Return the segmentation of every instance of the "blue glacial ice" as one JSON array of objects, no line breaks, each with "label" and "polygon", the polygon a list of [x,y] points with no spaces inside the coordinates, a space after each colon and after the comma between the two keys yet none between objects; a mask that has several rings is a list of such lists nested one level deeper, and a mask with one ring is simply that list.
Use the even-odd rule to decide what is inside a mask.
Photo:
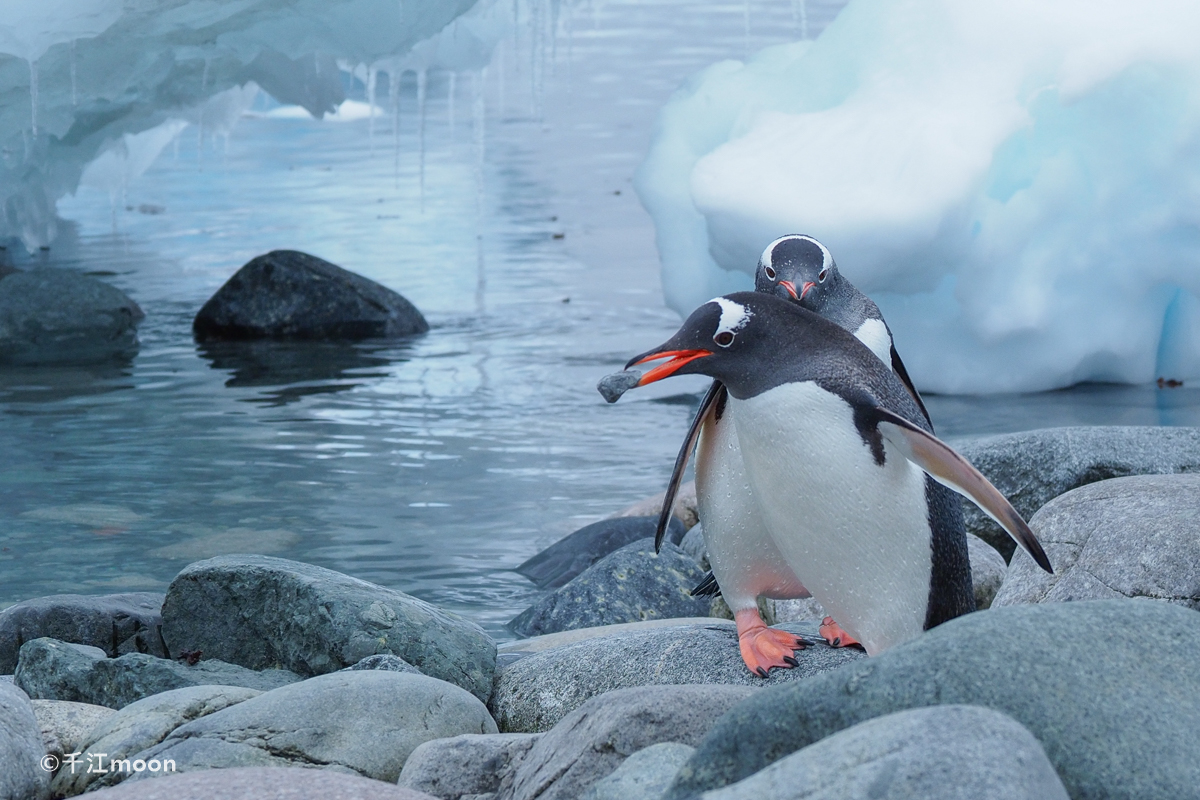
[{"label": "blue glacial ice", "polygon": [[637,190],[655,221],[667,303],[682,315],[716,294],[751,287],[750,274],[765,243],[787,232],[811,233],[829,245],[845,275],[878,300],[918,387],[931,392],[974,393],[1045,390],[1090,380],[1131,383],[1200,377],[1200,33],[1200,9],[1188,1],[976,0],[853,0],[818,40],[767,48],[746,63],[721,62],[693,77],[663,109],[651,149],[636,179]]}]

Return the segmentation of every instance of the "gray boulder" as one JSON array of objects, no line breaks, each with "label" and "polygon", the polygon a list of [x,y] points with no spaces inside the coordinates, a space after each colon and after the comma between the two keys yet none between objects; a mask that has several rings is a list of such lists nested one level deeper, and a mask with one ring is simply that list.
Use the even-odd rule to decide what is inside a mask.
[{"label": "gray boulder", "polygon": [[[195,686],[163,692],[132,703],[115,712],[106,709],[111,715],[94,727],[73,750],[82,753],[80,762],[101,765],[99,758],[103,754],[104,764],[128,758],[159,743],[181,725],[261,694],[258,690],[229,686]],[[63,768],[55,774],[51,787],[55,796],[68,797],[80,794],[104,774],[96,771]]]},{"label": "gray boulder", "polygon": [[689,529],[679,544],[680,548],[697,562],[703,570],[711,569],[704,537],[702,523],[698,524]]},{"label": "gray boulder", "polygon": [[465,734],[449,738],[432,740],[419,745],[407,759],[397,784],[447,800],[491,794],[511,787],[513,773],[541,734]]},{"label": "gray boulder", "polygon": [[[559,588],[604,557],[629,544],[655,535],[658,518],[649,516],[630,516],[605,519],[575,531],[519,565],[515,571],[527,578],[540,588]],[[677,518],[671,517],[665,540],[678,545],[686,531],[683,525]]]},{"label": "gray boulder", "polygon": [[316,566],[266,556],[230,555],[193,563],[180,572],[169,587],[163,609],[163,636],[172,652],[202,651],[207,658],[217,658],[253,669],[280,666],[306,676],[331,672],[355,664],[370,655],[391,653],[404,659],[426,674],[459,685],[485,701],[489,695],[495,666],[495,643],[479,626],[406,594]]},{"label": "gray boulder", "polygon": [[0,768],[0,800],[43,800],[49,796],[50,772],[43,768],[42,759],[46,755],[38,723],[31,706],[29,698],[20,690],[11,684],[0,683]]},{"label": "gray boulder", "polygon": [[45,752],[54,755],[60,759],[66,754],[80,751],[92,730],[114,713],[113,709],[97,705],[67,701],[32,699],[31,704],[41,732]]},{"label": "gray boulder", "polygon": [[755,692],[747,687],[715,685],[676,686],[638,687],[611,692],[587,701],[538,739],[516,770],[511,789],[499,793],[497,800],[575,800],[597,781],[609,775],[629,756],[653,744],[672,741],[695,746],[719,716]]},{"label": "gray boulder", "polygon": [[556,591],[544,597],[513,620],[509,626],[521,636],[531,636],[578,628],[662,618],[705,616],[711,603],[708,598],[691,596],[691,590],[704,576],[704,572],[694,560],[675,545],[665,542],[660,553],[654,553],[653,538],[646,538],[625,546],[606,556]]},{"label": "gray boulder", "polygon": [[631,631],[611,636],[600,636],[533,653],[516,660],[499,672],[489,706],[501,730],[512,732],[545,732],[589,699],[612,690],[632,687],[690,684],[723,684],[756,688],[801,680],[866,657],[858,648],[830,648],[820,639],[814,624],[791,623],[778,626],[803,636],[814,644],[796,654],[800,666],[792,669],[774,669],[766,680],[750,672],[741,659],[734,623],[715,620],[709,623]]},{"label": "gray boulder", "polygon": [[137,652],[163,657],[167,656],[160,633],[162,621],[160,612],[164,596],[159,593],[140,592],[99,596],[73,595],[54,595],[21,602],[0,611],[0,673],[15,671],[20,646],[33,639],[47,637],[63,641],[100,647],[110,657]]},{"label": "gray boulder", "polygon": [[269,338],[319,340],[358,340],[368,338],[395,338],[429,331],[428,324],[417,308],[401,295],[375,282],[316,257],[299,251],[277,250],[255,258],[243,266],[201,308],[192,325],[198,341],[260,339]]},{"label": "gray boulder", "polygon": [[350,774],[315,769],[250,767],[214,770],[166,776],[152,781],[130,781],[89,794],[89,800],[244,800],[249,797],[258,800],[438,800],[428,795]]},{"label": "gray boulder", "polygon": [[1025,726],[1040,742],[1072,798],[1147,797],[1183,797],[1194,793],[1200,754],[1200,672],[1200,614],[1178,606],[1140,599],[1014,606],[967,614],[875,657],[808,680],[758,693],[721,719],[679,773],[666,798],[678,800],[740,781],[783,757],[857,723],[910,708],[942,704],[979,704],[1005,713]]},{"label": "gray boulder", "polygon": [[[694,480],[680,485],[672,507],[672,515],[681,521],[687,530],[699,523],[697,504],[696,486]],[[609,517],[614,518],[634,516],[651,516],[656,518],[660,513],[665,497],[665,491],[655,496],[643,499]]]},{"label": "gray boulder", "polygon": [[399,656],[389,654],[367,656],[351,666],[344,668],[344,670],[380,670],[418,674],[424,674]]},{"label": "gray boulder", "polygon": [[[395,783],[409,754],[422,742],[467,733],[497,733],[496,727],[485,706],[468,692],[452,684],[426,676],[375,670],[329,673],[265,693],[176,728],[163,742],[136,755],[137,759],[173,759],[179,772],[239,766],[307,766],[351,771],[378,780]],[[152,777],[147,771],[128,778],[134,780]]]},{"label": "gray boulder", "polygon": [[650,800],[661,797],[678,771],[694,752],[694,747],[674,742],[663,742],[642,749],[632,754],[614,771],[591,786],[581,800]]},{"label": "gray boulder", "polygon": [[15,682],[32,698],[63,700],[120,708],[143,698],[170,690],[191,686],[212,685],[239,686],[265,691],[298,681],[301,677],[286,670],[274,669],[255,671],[214,659],[200,661],[193,665],[133,652],[111,660],[97,649],[63,643],[49,638],[28,641],[22,648]]},{"label": "gray boulder", "polygon": [[145,316],[136,303],[118,289],[86,275],[61,269],[39,269],[6,275],[0,282],[0,363],[28,365],[59,364],[91,364],[132,356],[138,348],[136,326]]},{"label": "gray boulder", "polygon": [[1007,575],[1008,567],[1003,556],[993,547],[978,537],[968,533],[967,538],[973,588],[977,610],[983,610],[991,606]]},{"label": "gray boulder", "polygon": [[995,710],[969,705],[944,705],[898,712],[854,725],[804,748],[737,783],[699,795],[704,800],[739,800],[750,797],[768,797],[774,800],[874,800],[878,798],[920,798],[924,800],[1067,800],[1068,795],[1037,739],[1016,721]]},{"label": "gray boulder", "polygon": [[1081,487],[1053,499],[1030,520],[1055,568],[1055,575],[1044,574],[1024,551],[1013,558],[1008,577],[994,603],[999,606],[1029,603],[1131,597],[1144,597],[1177,603],[1200,611],[1200,475],[1150,475],[1107,480]]},{"label": "gray boulder", "polygon": [[[1143,474],[1164,474],[1200,471],[1200,428],[1150,427],[1096,427],[1055,428],[988,437],[957,445],[957,449],[989,479],[1027,520],[1051,499],[1080,486],[1112,478]],[[1015,547],[1011,539],[989,518],[972,503],[963,502],[967,530],[982,538],[1010,559]]]}]

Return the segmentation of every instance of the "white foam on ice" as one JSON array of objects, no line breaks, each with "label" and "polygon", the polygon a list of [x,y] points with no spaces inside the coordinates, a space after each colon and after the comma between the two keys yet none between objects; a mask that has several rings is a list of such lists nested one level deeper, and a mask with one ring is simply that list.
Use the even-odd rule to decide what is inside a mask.
[{"label": "white foam on ice", "polygon": [[667,302],[683,315],[714,294],[747,287],[763,244],[787,233],[811,233],[831,248],[841,271],[880,304],[915,383],[925,391],[973,393],[1051,389],[1085,380],[1139,383],[1200,373],[1200,78],[1200,10],[1185,0],[1149,0],[1145,3],[1017,0],[853,0],[817,41],[767,49],[746,63],[720,62],[692,79],[663,110],[653,145],[635,185],[655,220]]}]

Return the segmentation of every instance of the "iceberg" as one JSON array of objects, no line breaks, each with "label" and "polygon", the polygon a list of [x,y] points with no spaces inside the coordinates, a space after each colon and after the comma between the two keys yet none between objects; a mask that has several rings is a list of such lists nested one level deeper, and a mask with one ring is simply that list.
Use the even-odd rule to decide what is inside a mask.
[{"label": "iceberg", "polygon": [[[225,135],[262,88],[283,105],[298,105],[316,118],[337,110],[346,98],[341,63],[369,75],[372,106],[377,74],[387,73],[394,88],[405,70],[447,69],[480,70],[489,60],[496,43],[513,24],[507,6],[490,0],[136,0],[5,0],[0,19],[0,192],[0,240],[18,237],[29,251],[49,246],[58,234],[57,199],[74,192],[82,180],[117,193],[152,162],[188,122],[200,126],[202,134]],[[352,106],[342,116],[362,111]]]},{"label": "iceberg", "polygon": [[746,62],[719,62],[692,78],[662,110],[651,148],[634,184],[655,222],[666,302],[682,315],[714,295],[751,286],[750,276],[764,244],[785,233],[809,233],[829,245],[842,271],[881,306],[916,385],[928,392],[965,394],[1048,390],[1086,381],[1133,383],[1200,377],[1200,52],[1200,9],[1185,0],[1149,0],[1145,3],[1017,0],[853,0],[816,41],[770,47]]}]

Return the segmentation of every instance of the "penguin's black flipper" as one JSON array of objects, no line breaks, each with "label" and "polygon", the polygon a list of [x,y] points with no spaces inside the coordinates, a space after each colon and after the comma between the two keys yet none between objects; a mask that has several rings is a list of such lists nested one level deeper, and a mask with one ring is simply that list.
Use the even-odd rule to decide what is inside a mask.
[{"label": "penguin's black flipper", "polygon": [[714,381],[703,398],[697,413],[692,422],[680,451],[677,456],[664,498],[658,521],[655,537],[655,551],[659,552],[668,527],[675,499],[677,495],[687,463],[698,439],[701,428],[710,408],[716,404],[725,391],[725,387],[718,381]]},{"label": "penguin's black flipper", "polygon": [[1043,549],[1030,528],[1008,500],[975,468],[964,458],[943,442],[887,409],[876,407],[874,412],[879,432],[911,461],[939,482],[971,500],[995,521],[1047,572],[1053,574],[1053,569]]},{"label": "penguin's black flipper", "polygon": [[890,349],[891,361],[891,365],[894,372],[900,379],[914,399],[921,412],[932,428],[932,421],[920,395],[913,384],[901,359],[893,343]]},{"label": "penguin's black flipper", "polygon": [[689,592],[692,597],[712,596],[721,596],[721,590],[712,571],[709,571],[701,582]]}]

